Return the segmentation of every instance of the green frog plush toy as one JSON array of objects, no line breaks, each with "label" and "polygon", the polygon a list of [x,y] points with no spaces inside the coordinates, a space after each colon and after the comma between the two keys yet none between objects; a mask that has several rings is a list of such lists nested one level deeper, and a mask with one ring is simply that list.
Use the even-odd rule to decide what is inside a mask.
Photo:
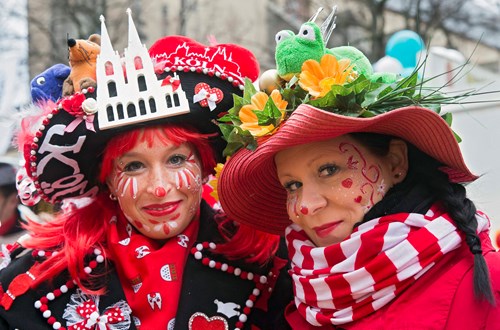
[{"label": "green frog plush toy", "polygon": [[397,78],[396,74],[388,73],[374,73],[371,63],[365,55],[355,47],[349,46],[343,46],[331,48],[326,47],[320,27],[315,22],[307,22],[302,25],[298,34],[294,34],[291,30],[285,30],[281,31],[276,34],[276,48],[275,57],[277,69],[277,75],[283,80],[288,81],[294,76],[299,74],[303,63],[307,60],[312,59],[319,62],[321,58],[324,54],[333,54],[338,60],[343,59],[349,59],[355,71],[360,74],[373,81],[380,81],[386,83],[394,82]]}]

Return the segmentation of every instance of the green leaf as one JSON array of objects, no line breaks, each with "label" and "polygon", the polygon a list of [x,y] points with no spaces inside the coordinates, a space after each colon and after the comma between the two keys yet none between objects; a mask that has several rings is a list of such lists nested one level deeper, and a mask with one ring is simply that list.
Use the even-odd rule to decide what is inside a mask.
[{"label": "green leaf", "polygon": [[233,115],[229,113],[220,118],[218,118],[218,121],[223,123],[230,122],[236,125],[241,125],[241,122],[238,116]]},{"label": "green leaf", "polygon": [[219,124],[219,129],[220,129],[224,139],[227,141],[234,127],[233,125],[223,124]]},{"label": "green leaf", "polygon": [[452,123],[452,113],[446,113],[440,116],[445,120],[445,121],[448,125],[449,126],[451,127]]},{"label": "green leaf", "polygon": [[245,147],[255,148],[257,144],[254,138],[249,131],[243,130],[237,126],[226,125],[222,124],[221,130],[225,139],[228,143],[226,147],[223,152],[223,156],[229,156],[233,154],[238,150]]},{"label": "green leaf", "polygon": [[418,72],[414,71],[411,75],[404,79],[401,84],[400,87],[403,91],[403,95],[408,97],[412,97],[415,93],[415,88],[417,84],[418,78]]},{"label": "green leaf", "polygon": [[273,125],[276,126],[278,125],[281,119],[281,113],[275,104],[272,98],[268,98],[263,110],[252,110],[256,115],[258,119],[258,125],[261,126]]},{"label": "green leaf", "polygon": [[237,117],[239,116],[239,112],[242,106],[247,104],[244,98],[236,94],[233,94],[233,106],[232,108],[228,110],[228,113],[232,115]]},{"label": "green leaf", "polygon": [[230,156],[237,152],[240,149],[244,147],[241,143],[237,142],[233,143],[228,143],[223,151],[223,156],[225,157]]},{"label": "green leaf", "polygon": [[247,78],[245,78],[245,82],[244,89],[243,98],[245,103],[243,104],[251,104],[251,97],[257,93],[257,91],[251,80]]}]

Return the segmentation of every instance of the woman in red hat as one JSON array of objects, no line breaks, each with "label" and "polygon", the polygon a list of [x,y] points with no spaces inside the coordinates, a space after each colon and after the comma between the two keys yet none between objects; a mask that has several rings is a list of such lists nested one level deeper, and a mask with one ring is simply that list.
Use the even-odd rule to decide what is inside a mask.
[{"label": "woman in red hat", "polygon": [[[464,185],[478,178],[466,167],[453,131],[439,114],[439,104],[454,101],[453,97],[430,91],[417,78],[417,73],[391,84],[368,79],[350,61],[327,53],[318,59],[305,60],[295,79],[268,95],[249,88],[238,106],[222,119],[230,147],[225,153],[232,153],[240,147],[247,147],[232,154],[222,171],[218,186],[222,207],[231,217],[270,233],[285,234],[288,247],[295,298],[285,312],[292,329],[497,329],[500,323],[500,256],[493,247],[489,235],[490,220],[467,197]],[[278,39],[277,62],[281,43],[310,38],[318,28],[312,23],[306,23],[300,30],[312,32]],[[248,137],[244,141],[234,139],[235,133]],[[282,56],[294,56],[288,52]]]},{"label": "woman in red hat", "polygon": [[36,189],[32,196],[62,207],[63,211],[47,225],[30,224],[31,239],[4,251],[6,258],[0,276],[0,329],[274,329],[278,326],[283,309],[291,298],[291,287],[287,285],[286,260],[275,256],[280,237],[237,224],[222,213],[204,187],[218,160],[223,160],[221,152],[225,144],[214,121],[232,106],[233,93],[241,94],[244,76],[254,81],[258,75],[258,63],[247,49],[231,44],[208,47],[185,37],[166,37],[157,41],[148,51],[139,40],[130,17],[129,43],[123,61],[112,48],[103,19],[101,49],[97,64],[97,89],[89,87],[54,104],[47,104],[40,115],[25,119],[18,141],[27,163],[26,170]]}]

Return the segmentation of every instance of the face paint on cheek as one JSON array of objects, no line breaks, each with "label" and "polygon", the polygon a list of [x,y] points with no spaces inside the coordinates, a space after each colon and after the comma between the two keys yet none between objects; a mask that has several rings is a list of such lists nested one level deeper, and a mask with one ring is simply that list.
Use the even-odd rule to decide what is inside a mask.
[{"label": "face paint on cheek", "polygon": [[362,191],[363,195],[367,195],[369,196],[368,201],[364,206],[365,210],[364,209],[365,214],[367,212],[372,208],[375,203],[373,199],[375,191],[373,185],[370,183],[365,183],[361,188],[361,193]]},{"label": "face paint on cheek", "polygon": [[339,144],[339,150],[343,153],[348,153],[349,156],[346,163],[347,168],[354,170],[358,170],[360,168],[362,176],[371,183],[376,183],[380,176],[380,171],[379,166],[373,165],[368,165],[365,157],[361,151],[353,144],[344,142]]},{"label": "face paint on cheek", "polygon": [[298,199],[296,195],[288,195],[287,200],[287,209],[289,216],[289,217],[293,217],[298,218],[299,216],[298,212],[297,211],[298,203]]},{"label": "face paint on cheek", "polygon": [[300,212],[304,215],[307,215],[308,213],[308,208],[302,205],[300,208]]},{"label": "face paint on cheek", "polygon": [[191,185],[193,182],[194,189],[198,189],[201,184],[201,179],[200,175],[195,175],[195,174],[192,170],[188,168],[185,168],[181,170],[182,174],[182,176],[186,178],[186,185],[188,189],[191,189]]},{"label": "face paint on cheek", "polygon": [[138,229],[142,229],[144,227],[142,223],[138,221],[134,220],[133,219],[134,226]]},{"label": "face paint on cheek", "polygon": [[169,228],[168,224],[163,224],[162,228],[164,233],[167,235],[170,233],[170,226]]},{"label": "face paint on cheek", "polygon": [[186,160],[186,162],[196,165],[197,165],[196,160],[193,153],[191,151]]},{"label": "face paint on cheek", "polygon": [[123,172],[119,169],[117,169],[118,173],[116,177],[115,178],[114,182],[116,193],[123,197],[128,189],[130,196],[134,199],[138,198],[137,197],[138,185],[137,180],[134,176],[133,178],[125,177],[125,173]]},{"label": "face paint on cheek", "polygon": [[188,217],[193,217],[196,213],[200,206],[201,200],[201,196],[200,199],[195,202],[189,207],[188,212]]},{"label": "face paint on cheek", "polygon": [[342,184],[343,187],[347,189],[351,188],[351,187],[353,183],[352,179],[350,178],[346,178],[348,179],[343,180],[341,184]]},{"label": "face paint on cheek", "polygon": [[170,222],[164,223],[161,227],[161,228],[166,235],[169,235],[171,231],[172,230],[170,229],[175,230],[178,226],[177,222],[173,221],[168,221]]},{"label": "face paint on cheek", "polygon": [[383,178],[378,186],[377,191],[377,193],[383,197],[384,197],[386,193],[387,189],[387,187],[384,181],[384,179]]}]

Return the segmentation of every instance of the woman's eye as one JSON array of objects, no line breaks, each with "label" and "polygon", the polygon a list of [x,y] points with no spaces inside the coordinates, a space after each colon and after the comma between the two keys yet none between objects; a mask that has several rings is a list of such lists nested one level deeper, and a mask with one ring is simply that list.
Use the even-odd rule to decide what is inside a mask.
[{"label": "woman's eye", "polygon": [[330,176],[336,173],[338,170],[337,166],[329,164],[325,165],[324,165],[319,168],[319,176],[321,177],[325,177]]},{"label": "woman's eye", "polygon": [[296,181],[293,181],[285,183],[284,188],[289,192],[293,192],[300,188],[303,185],[299,182]]},{"label": "woman's eye", "polygon": [[174,155],[169,158],[168,163],[172,165],[179,166],[185,163],[185,162],[187,158],[185,155]]},{"label": "woman's eye", "polygon": [[131,172],[136,171],[142,168],[143,168],[143,164],[141,162],[135,161],[134,161],[127,163],[124,167],[124,171],[127,172]]}]

